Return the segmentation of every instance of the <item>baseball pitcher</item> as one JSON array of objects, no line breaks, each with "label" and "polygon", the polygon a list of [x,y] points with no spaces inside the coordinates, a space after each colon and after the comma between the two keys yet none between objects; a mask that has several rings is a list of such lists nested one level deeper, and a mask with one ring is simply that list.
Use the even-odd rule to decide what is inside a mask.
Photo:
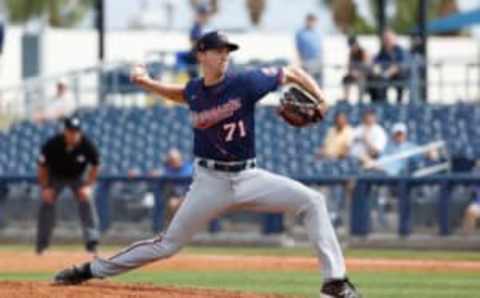
[{"label": "baseball pitcher", "polygon": [[[235,73],[227,72],[230,53],[237,50],[239,46],[229,41],[222,32],[215,31],[203,35],[196,44],[196,55],[203,72],[203,77],[189,81],[185,86],[166,84],[151,79],[143,66],[136,66],[132,72],[132,80],[147,90],[177,102],[186,104],[190,108],[194,139],[195,171],[192,184],[186,198],[164,234],[154,239],[138,242],[107,259],[98,258],[91,262],[63,270],[53,278],[56,284],[77,284],[92,278],[103,278],[116,275],[174,255],[201,229],[213,218],[227,210],[245,209],[258,211],[304,213],[306,229],[322,268],[324,281],[321,290],[321,297],[361,297],[347,277],[343,255],[327,213],[325,199],[321,194],[290,178],[274,174],[257,167],[255,157],[255,131],[254,114],[255,104],[268,93],[276,90],[283,84],[294,84],[300,87],[289,91],[279,112],[291,125],[304,126],[322,119],[326,111],[323,92],[309,75],[296,67],[254,69]],[[313,107],[308,98],[314,98],[316,103]]]}]

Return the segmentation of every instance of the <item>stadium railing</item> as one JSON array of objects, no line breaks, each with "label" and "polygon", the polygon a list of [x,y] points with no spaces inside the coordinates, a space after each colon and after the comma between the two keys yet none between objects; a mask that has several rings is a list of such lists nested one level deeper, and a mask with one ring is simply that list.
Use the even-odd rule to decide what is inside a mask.
[{"label": "stadium railing", "polygon": [[[437,210],[438,234],[444,237],[452,233],[448,221],[450,209],[452,202],[451,194],[454,187],[458,185],[480,185],[480,175],[460,174],[437,175],[422,177],[392,177],[373,174],[366,174],[358,177],[293,177],[303,183],[328,186],[337,185],[344,185],[353,179],[356,185],[354,190],[350,212],[350,236],[366,237],[371,231],[371,209],[368,194],[372,186],[385,185],[397,188],[398,198],[398,236],[409,236],[412,232],[412,202],[411,191],[415,186],[426,185],[439,185],[440,191],[437,200]],[[105,232],[110,226],[110,213],[108,201],[108,194],[111,184],[115,182],[135,183],[144,182],[149,184],[154,195],[155,201],[152,218],[152,230],[157,233],[164,228],[162,225],[164,213],[163,194],[163,184],[168,183],[191,183],[191,178],[141,176],[137,177],[115,176],[104,176],[99,178],[96,194],[96,205],[98,210],[100,222],[100,228]],[[267,214],[263,229],[264,234],[282,232],[281,215]],[[18,183],[20,182],[36,184],[36,178],[32,176],[1,176],[0,184]],[[215,231],[219,229],[218,223],[213,222],[210,227],[210,231]]]},{"label": "stadium railing", "polygon": [[[4,126],[16,121],[31,117],[33,111],[48,103],[49,93],[49,86],[53,86],[60,78],[67,80],[76,101],[77,107],[94,106],[105,103],[121,106],[137,105],[142,106],[148,105],[148,100],[145,100],[144,92],[129,81],[129,69],[132,63],[128,61],[117,61],[92,66],[46,77],[38,77],[27,79],[18,85],[5,88],[0,91],[0,115],[4,123],[0,125]],[[476,62],[462,61],[438,60],[440,61],[429,61],[428,97],[427,102],[438,103],[454,103],[460,100],[469,101],[480,98],[480,88],[477,83],[480,79],[480,64]],[[188,67],[177,61],[178,52],[172,51],[163,52],[154,59],[150,57],[146,64],[150,75],[170,81],[179,81],[184,82],[187,78]],[[406,96],[409,103],[422,101],[420,89],[426,82],[422,81],[419,75],[419,68],[424,67],[422,61],[413,59],[403,67],[410,72],[406,80],[381,83],[366,82],[360,88],[365,91],[368,87],[402,87],[408,91]],[[324,88],[331,98],[341,99],[343,95],[342,86],[342,77],[347,73],[347,66],[343,64],[333,64],[325,63],[317,66],[322,78]],[[262,61],[254,60],[239,64],[233,63],[233,67],[238,69],[250,65],[254,66],[275,65],[286,65],[289,61],[278,59],[274,61]],[[364,92],[360,91],[359,98],[361,102]]]}]

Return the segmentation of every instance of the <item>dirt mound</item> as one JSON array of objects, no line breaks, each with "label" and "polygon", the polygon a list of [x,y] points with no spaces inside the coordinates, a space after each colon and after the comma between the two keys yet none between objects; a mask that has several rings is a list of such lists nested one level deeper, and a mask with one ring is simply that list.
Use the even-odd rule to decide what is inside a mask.
[{"label": "dirt mound", "polygon": [[183,289],[175,288],[160,287],[144,284],[138,284],[132,285],[104,282],[92,282],[86,283],[80,286],[58,286],[52,285],[46,282],[22,282],[4,281],[0,283],[0,297],[17,298],[25,298],[29,297],[42,298],[137,298],[160,298],[238,298],[273,298],[282,296],[240,293],[218,290],[195,289],[181,288]]}]

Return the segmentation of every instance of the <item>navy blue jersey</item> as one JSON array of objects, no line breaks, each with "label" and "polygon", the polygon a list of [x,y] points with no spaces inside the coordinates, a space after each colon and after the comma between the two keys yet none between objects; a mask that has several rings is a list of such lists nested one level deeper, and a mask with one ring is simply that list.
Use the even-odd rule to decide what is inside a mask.
[{"label": "navy blue jersey", "polygon": [[222,161],[241,161],[255,157],[255,136],[254,113],[255,103],[268,93],[277,89],[281,83],[282,70],[271,67],[252,70],[226,75],[223,81],[215,85],[206,87],[201,78],[192,80],[185,87],[185,98],[190,108],[192,124],[194,131],[194,156]]}]

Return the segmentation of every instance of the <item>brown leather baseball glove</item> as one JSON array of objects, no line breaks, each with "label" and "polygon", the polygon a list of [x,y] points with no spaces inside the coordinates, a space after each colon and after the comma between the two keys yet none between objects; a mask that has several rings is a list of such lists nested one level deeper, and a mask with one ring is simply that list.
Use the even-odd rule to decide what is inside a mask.
[{"label": "brown leather baseball glove", "polygon": [[296,127],[305,127],[321,121],[324,117],[325,107],[323,103],[308,92],[296,86],[292,86],[285,91],[280,99],[280,106],[278,112],[281,117],[289,124]]}]

